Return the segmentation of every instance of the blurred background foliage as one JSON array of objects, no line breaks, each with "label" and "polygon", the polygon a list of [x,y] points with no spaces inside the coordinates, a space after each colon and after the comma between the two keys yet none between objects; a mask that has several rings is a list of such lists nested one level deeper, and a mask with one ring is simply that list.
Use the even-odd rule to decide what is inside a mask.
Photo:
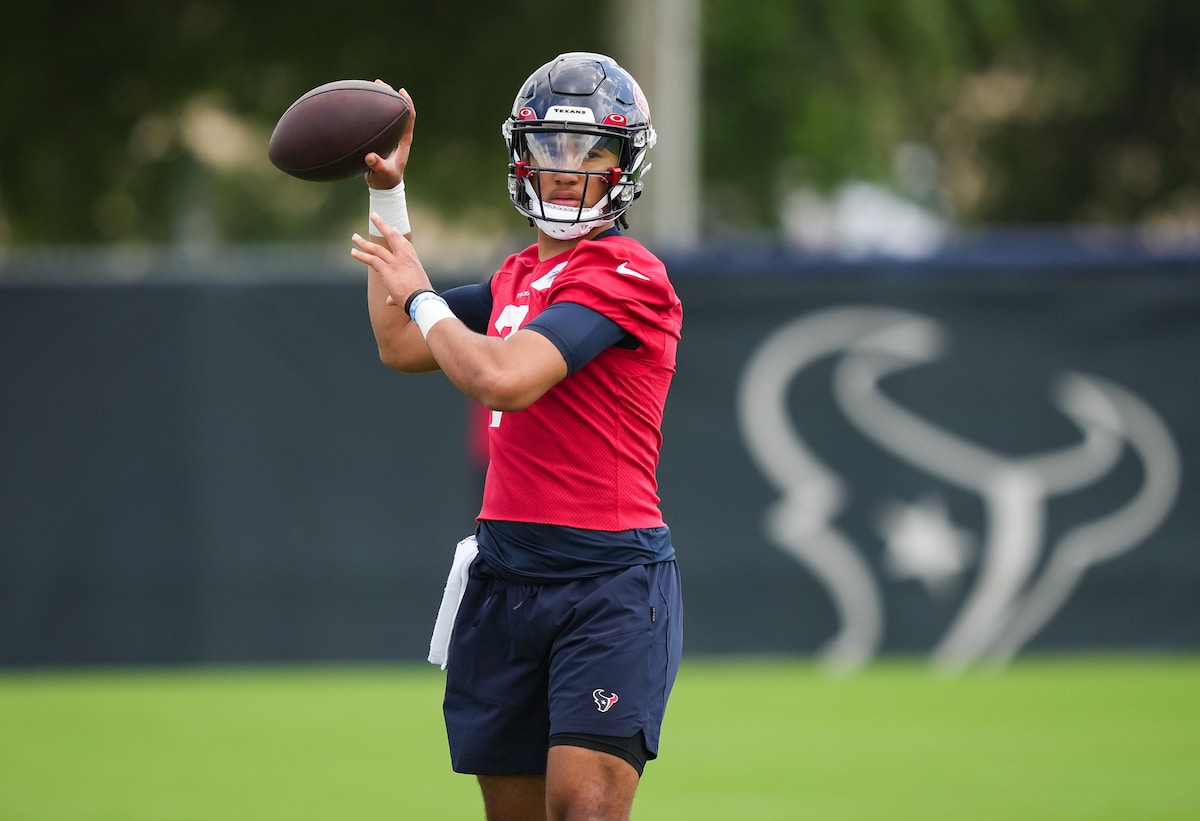
[{"label": "blurred background foliage", "polygon": [[706,171],[735,197],[751,196],[742,218],[768,225],[772,203],[753,192],[806,184],[826,188],[856,177],[886,182],[966,223],[1057,222],[1128,222],[1199,213],[1200,154],[1195,151],[1200,122],[1200,4],[1162,0],[1136,4],[1057,0],[1037,3],[1020,0],[776,3],[707,0],[705,33],[706,155],[737,160],[706,165]]},{"label": "blurred background foliage", "polygon": [[[428,219],[484,233],[518,232],[526,226],[507,203],[499,126],[521,81],[540,63],[564,49],[602,50],[630,65],[630,29],[641,24],[605,2],[578,7],[533,0],[360,1],[351,7],[298,0],[283,5],[211,0],[130,0],[82,5],[49,1],[7,5],[0,15],[6,45],[0,52],[0,244],[328,241],[361,227],[365,193],[357,180],[320,185],[292,180],[270,166],[264,150],[275,120],[300,93],[335,78],[381,78],[411,90],[418,105],[418,136],[409,175],[411,204]],[[701,4],[702,121],[699,127],[705,231],[779,233],[797,196],[828,197],[852,181],[869,181],[956,224],[1142,224],[1192,238],[1200,219],[1200,4],[1186,0],[1098,3],[1082,0],[694,0]]]}]

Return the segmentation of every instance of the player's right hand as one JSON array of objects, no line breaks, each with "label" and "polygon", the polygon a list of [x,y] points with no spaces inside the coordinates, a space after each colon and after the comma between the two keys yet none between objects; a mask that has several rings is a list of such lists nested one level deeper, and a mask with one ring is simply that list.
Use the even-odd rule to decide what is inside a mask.
[{"label": "player's right hand", "polygon": [[[396,187],[402,180],[411,149],[416,117],[415,107],[410,94],[403,88],[393,90],[406,99],[410,107],[410,113],[406,128],[394,150],[385,157],[373,152],[367,154],[364,159],[368,169],[364,176],[369,188],[384,190]],[[385,81],[377,79],[375,83],[391,88]]]}]

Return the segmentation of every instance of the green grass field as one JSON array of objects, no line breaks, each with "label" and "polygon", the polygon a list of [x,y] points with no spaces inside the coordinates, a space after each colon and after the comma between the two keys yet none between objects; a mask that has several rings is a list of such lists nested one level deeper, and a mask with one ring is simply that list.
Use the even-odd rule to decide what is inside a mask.
[{"label": "green grass field", "polygon": [[[940,677],[920,662],[888,662],[849,678],[830,677],[806,662],[686,660],[668,714],[661,760],[649,765],[632,815],[646,821],[770,821],[878,819],[1151,821],[1200,818],[1200,659],[1103,657],[1022,661],[1002,672]],[[215,821],[426,819],[441,821],[483,818],[473,779],[450,773],[440,714],[442,673],[429,666],[400,666],[0,673],[0,819],[7,821]]]}]

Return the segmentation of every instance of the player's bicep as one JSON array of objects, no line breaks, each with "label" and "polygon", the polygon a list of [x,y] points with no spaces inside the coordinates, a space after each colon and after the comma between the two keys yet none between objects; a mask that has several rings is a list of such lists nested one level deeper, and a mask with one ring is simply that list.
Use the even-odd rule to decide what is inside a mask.
[{"label": "player's bicep", "polygon": [[542,334],[555,345],[567,363],[568,373],[574,373],[589,362],[602,351],[614,345],[622,344],[630,337],[618,324],[596,310],[576,303],[559,302],[550,306],[527,324],[525,328]]}]

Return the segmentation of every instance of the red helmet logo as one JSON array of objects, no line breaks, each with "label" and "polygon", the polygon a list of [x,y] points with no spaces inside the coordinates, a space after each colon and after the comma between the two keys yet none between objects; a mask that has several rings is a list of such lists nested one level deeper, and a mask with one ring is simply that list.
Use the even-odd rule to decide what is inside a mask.
[{"label": "red helmet logo", "polygon": [[611,113],[604,118],[603,125],[622,126],[622,127],[627,125],[627,119],[624,115],[617,113]]},{"label": "red helmet logo", "polygon": [[537,119],[537,115],[533,108],[529,107],[522,107],[518,113],[518,120],[530,120]]}]

